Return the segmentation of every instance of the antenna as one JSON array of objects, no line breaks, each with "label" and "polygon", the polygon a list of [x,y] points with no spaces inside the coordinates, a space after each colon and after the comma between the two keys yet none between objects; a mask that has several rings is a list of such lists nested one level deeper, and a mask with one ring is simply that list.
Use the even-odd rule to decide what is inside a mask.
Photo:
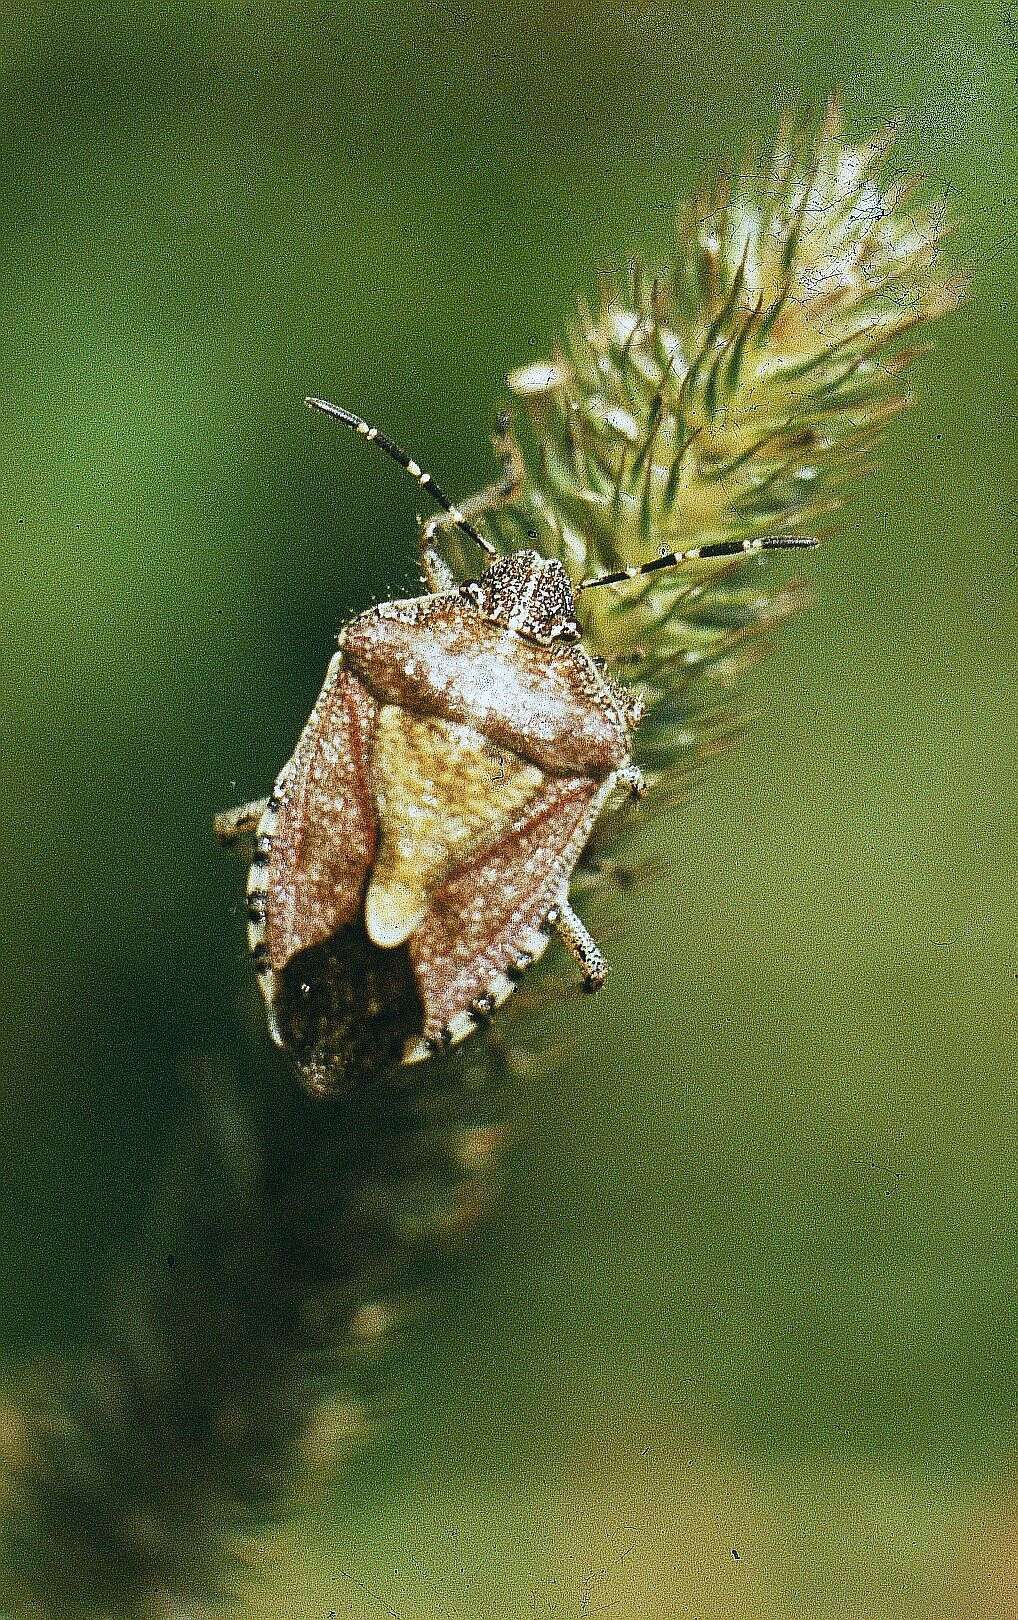
[{"label": "antenna", "polygon": [[417,462],[383,432],[355,414],[320,398],[306,397],[305,404],[311,409],[327,416],[354,430],[368,442],[375,444],[411,476],[420,486],[428,491],[442,509],[449,514],[455,525],[489,557],[497,556],[496,549],[465,516],[443,491],[429,472],[424,472]]},{"label": "antenna", "polygon": [[813,548],[819,544],[816,538],[790,535],[776,535],[749,539],[713,542],[681,551],[665,554],[646,563],[594,578],[583,579],[576,587],[577,592],[592,588],[622,583],[657,571],[678,566],[688,561],[702,560],[746,554],[767,550]]}]

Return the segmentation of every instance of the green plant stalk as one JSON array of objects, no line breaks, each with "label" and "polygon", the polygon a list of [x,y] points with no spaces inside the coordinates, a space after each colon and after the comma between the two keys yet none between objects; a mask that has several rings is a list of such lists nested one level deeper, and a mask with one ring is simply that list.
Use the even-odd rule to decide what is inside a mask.
[{"label": "green plant stalk", "polygon": [[[304,1090],[283,1063],[253,1058],[241,1083],[225,1064],[205,1075],[180,1153],[167,1171],[158,1221],[132,1287],[111,1301],[107,1342],[32,1409],[9,1412],[6,1601],[19,1616],[156,1617],[223,1602],[243,1576],[245,1537],[286,1511],[370,1429],[374,1357],[404,1314],[424,1257],[461,1243],[493,1201],[504,1107],[520,1074],[542,1054],[526,1047],[527,1016],[574,988],[574,969],[550,952],[482,1037],[418,1070],[400,1070],[397,1058],[420,1013],[404,953],[377,951],[356,926],[301,960],[299,981],[285,982],[280,1017]],[[711,540],[819,531],[841,503],[844,484],[866,468],[871,443],[905,404],[896,379],[917,350],[905,335],[956,306],[963,288],[940,264],[945,224],[931,213],[905,211],[906,186],[880,183],[889,143],[846,144],[834,101],[818,127],[787,120],[767,163],[749,164],[681,212],[673,261],[657,276],[638,267],[603,284],[593,309],[582,303],[559,348],[510,376],[527,476],[519,503],[488,521],[502,548],[534,543],[579,579]],[[740,732],[744,717],[734,695],[804,595],[756,558],[682,568],[583,596],[585,642],[646,704],[635,756],[651,779],[650,814],[682,804],[694,773]],[[633,814],[611,809],[602,818],[574,878],[576,904],[611,916],[620,889],[655,875],[650,863],[628,859]]]}]

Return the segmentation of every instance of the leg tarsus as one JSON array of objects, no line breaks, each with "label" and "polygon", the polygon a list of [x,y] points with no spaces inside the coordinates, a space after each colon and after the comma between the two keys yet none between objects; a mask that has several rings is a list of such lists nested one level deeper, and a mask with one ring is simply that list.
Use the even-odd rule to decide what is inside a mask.
[{"label": "leg tarsus", "polygon": [[240,838],[254,833],[268,805],[268,797],[248,802],[216,814],[213,819],[213,833],[220,843],[227,847],[233,845]]},{"label": "leg tarsus", "polygon": [[608,975],[607,962],[593,938],[570,904],[567,895],[563,893],[547,919],[579,966],[585,990],[594,991],[602,986]]},{"label": "leg tarsus", "polygon": [[646,794],[648,785],[643,772],[636,766],[631,764],[621,768],[617,774],[616,780],[619,785],[627,788],[633,798],[638,800]]},{"label": "leg tarsus", "polygon": [[421,524],[419,536],[421,574],[430,592],[436,594],[448,592],[454,588],[456,582],[454,572],[440,555],[432,542],[434,529],[430,530],[427,540],[424,535],[432,520]]}]

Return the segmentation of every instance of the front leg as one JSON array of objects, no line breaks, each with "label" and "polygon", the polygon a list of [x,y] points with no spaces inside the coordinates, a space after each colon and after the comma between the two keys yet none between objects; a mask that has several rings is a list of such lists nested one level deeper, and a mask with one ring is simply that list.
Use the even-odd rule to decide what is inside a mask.
[{"label": "front leg", "polygon": [[240,838],[254,833],[269,803],[268,797],[248,802],[217,814],[213,817],[213,830],[216,837],[224,846],[229,847],[236,843]]}]

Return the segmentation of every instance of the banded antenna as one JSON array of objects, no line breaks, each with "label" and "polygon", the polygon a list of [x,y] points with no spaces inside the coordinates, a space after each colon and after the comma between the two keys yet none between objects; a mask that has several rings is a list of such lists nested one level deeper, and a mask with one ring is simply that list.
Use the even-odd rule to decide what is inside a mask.
[{"label": "banded antenna", "polygon": [[382,431],[354,413],[317,397],[306,397],[305,404],[311,409],[319,412],[352,429],[368,442],[378,446],[422,487],[427,490],[437,503],[449,516],[456,527],[476,544],[485,555],[493,558],[498,555],[496,549],[466,517],[444,492],[430,473],[424,471],[414,459]]},{"label": "banded antenna", "polygon": [[711,542],[681,551],[668,553],[645,563],[601,576],[584,579],[576,587],[577,592],[592,588],[622,583],[657,571],[679,566],[687,561],[706,560],[768,550],[813,548],[820,544],[816,538],[790,535],[775,535],[738,541],[734,540]]}]

